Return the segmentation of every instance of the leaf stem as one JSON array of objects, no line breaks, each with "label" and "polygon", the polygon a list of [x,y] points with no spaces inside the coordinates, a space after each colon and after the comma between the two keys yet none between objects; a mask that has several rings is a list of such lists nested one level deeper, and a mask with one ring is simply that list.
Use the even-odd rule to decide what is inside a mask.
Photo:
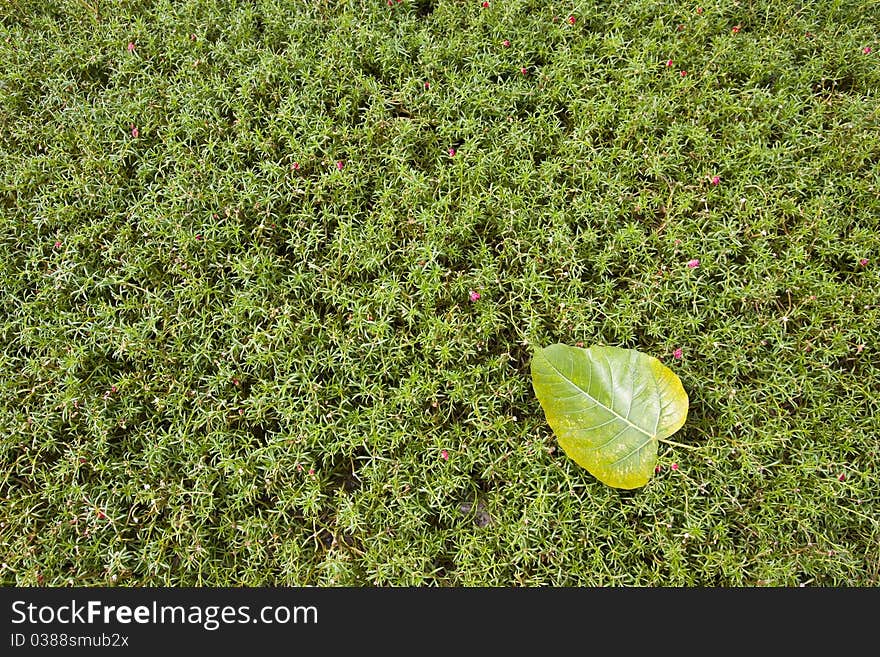
[{"label": "leaf stem", "polygon": [[660,442],[668,444],[673,446],[680,447],[685,449],[694,450],[699,450],[700,448],[696,446],[692,446],[665,439],[658,439]]}]

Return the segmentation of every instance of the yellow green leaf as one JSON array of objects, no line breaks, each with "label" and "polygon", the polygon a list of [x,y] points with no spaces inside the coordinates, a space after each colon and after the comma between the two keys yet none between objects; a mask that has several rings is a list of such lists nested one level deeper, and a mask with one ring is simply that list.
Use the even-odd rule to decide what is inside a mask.
[{"label": "yellow green leaf", "polygon": [[684,425],[688,410],[688,397],[678,376],[657,359],[636,350],[605,346],[593,346],[587,349],[555,344],[537,351],[530,363],[533,387],[548,422],[564,452],[598,479],[609,486],[625,489],[643,487],[652,477],[657,460],[658,442],[672,435]]}]

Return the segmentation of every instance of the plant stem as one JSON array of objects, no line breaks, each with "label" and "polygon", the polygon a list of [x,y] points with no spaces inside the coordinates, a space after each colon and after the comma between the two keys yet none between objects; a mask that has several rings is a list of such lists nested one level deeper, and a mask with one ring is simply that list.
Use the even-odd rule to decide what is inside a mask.
[{"label": "plant stem", "polygon": [[688,445],[665,439],[658,439],[660,443],[661,442],[674,446],[679,447],[686,449],[693,450],[698,450],[700,447]]},{"label": "plant stem", "polygon": [[92,7],[86,0],[76,0],[79,4],[87,9],[92,13],[94,18],[97,19],[98,17],[98,11],[96,7]]}]

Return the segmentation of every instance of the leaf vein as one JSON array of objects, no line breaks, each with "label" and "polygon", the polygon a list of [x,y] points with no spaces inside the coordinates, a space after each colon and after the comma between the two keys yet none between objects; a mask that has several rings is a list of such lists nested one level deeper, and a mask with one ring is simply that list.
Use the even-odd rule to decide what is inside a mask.
[{"label": "leaf vein", "polygon": [[615,434],[608,440],[600,445],[595,447],[589,447],[585,449],[592,451],[600,450],[617,439],[617,437],[626,431],[630,427],[625,427]]},{"label": "leaf vein", "polygon": [[641,451],[643,448],[649,444],[652,438],[649,436],[641,445],[622,457],[609,464],[609,466],[613,466],[620,462],[629,458]]}]

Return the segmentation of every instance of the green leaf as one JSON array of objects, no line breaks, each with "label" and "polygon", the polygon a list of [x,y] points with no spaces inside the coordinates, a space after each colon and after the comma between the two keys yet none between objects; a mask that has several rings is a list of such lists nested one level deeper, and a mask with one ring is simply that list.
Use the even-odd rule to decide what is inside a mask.
[{"label": "green leaf", "polygon": [[688,410],[688,397],[677,375],[655,358],[635,350],[596,345],[585,349],[555,344],[539,350],[530,362],[533,387],[550,426],[566,454],[605,484],[618,488],[631,489],[644,486],[652,476],[657,460],[658,441],[669,437],[684,425]]}]

